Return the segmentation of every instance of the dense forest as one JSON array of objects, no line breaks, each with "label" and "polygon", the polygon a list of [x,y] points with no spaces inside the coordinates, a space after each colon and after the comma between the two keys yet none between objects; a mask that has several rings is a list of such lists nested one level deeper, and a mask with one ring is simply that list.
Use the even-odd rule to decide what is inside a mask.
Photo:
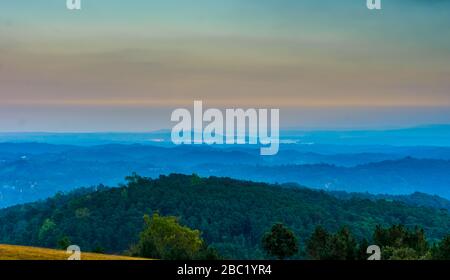
[{"label": "dense forest", "polygon": [[307,258],[307,242],[319,225],[329,232],[338,232],[345,225],[357,242],[365,240],[370,243],[378,226],[387,227],[399,224],[411,229],[417,226],[423,228],[430,244],[436,243],[450,233],[450,216],[447,210],[413,206],[401,202],[360,198],[340,199],[324,192],[302,188],[290,188],[273,185],[217,177],[201,178],[196,175],[189,176],[174,174],[153,179],[142,177],[135,174],[127,178],[127,184],[116,188],[100,186],[94,188],[80,189],[67,194],[59,194],[44,201],[11,207],[0,211],[0,243],[50,247],[56,247],[69,241],[80,246],[83,251],[102,251],[110,253],[123,253],[139,241],[139,236],[145,226],[143,216],[154,213],[178,217],[181,224],[201,231],[201,237],[224,258],[243,259],[260,259],[268,257],[260,244],[265,233],[276,223],[281,223],[290,229],[298,239],[299,247],[298,253],[292,258]]},{"label": "dense forest", "polygon": [[399,201],[414,206],[422,206],[434,208],[439,209],[445,209],[450,211],[450,201],[441,197],[435,195],[431,195],[419,192],[415,192],[411,194],[407,195],[395,195],[383,194],[375,195],[368,193],[352,193],[340,191],[329,191],[328,193],[338,198],[343,199],[350,199],[354,198],[375,200]]}]

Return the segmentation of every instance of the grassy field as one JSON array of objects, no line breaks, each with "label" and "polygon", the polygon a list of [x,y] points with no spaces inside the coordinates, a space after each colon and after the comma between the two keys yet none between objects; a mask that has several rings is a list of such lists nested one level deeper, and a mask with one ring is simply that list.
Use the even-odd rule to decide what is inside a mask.
[{"label": "grassy field", "polygon": [[[2,245],[0,243],[0,260],[67,260],[70,255],[66,253],[66,251],[24,246]],[[85,253],[81,252],[81,260],[146,260],[143,259],[121,256],[101,254],[91,253]]]}]

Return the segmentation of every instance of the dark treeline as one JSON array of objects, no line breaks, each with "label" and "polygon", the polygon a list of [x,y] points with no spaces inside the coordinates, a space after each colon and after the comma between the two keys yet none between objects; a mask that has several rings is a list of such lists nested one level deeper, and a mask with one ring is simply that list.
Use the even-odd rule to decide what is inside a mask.
[{"label": "dark treeline", "polygon": [[388,228],[377,226],[373,234],[371,241],[364,239],[358,241],[346,227],[341,228],[337,233],[330,233],[325,229],[318,226],[306,243],[306,253],[310,259],[321,260],[367,260],[373,254],[377,254],[376,250],[368,250],[371,246],[376,245],[380,255],[377,259],[384,260],[450,260],[450,235],[448,235],[438,242],[431,244],[427,239],[424,230],[418,227],[410,230],[402,225],[394,225]]},{"label": "dark treeline", "polygon": [[300,188],[282,188],[278,186],[216,177],[202,178],[195,175],[190,176],[173,174],[155,179],[146,178],[135,175],[128,177],[126,185],[115,188],[99,187],[91,189],[80,189],[68,194],[59,194],[45,201],[12,207],[0,211],[0,243],[50,247],[59,247],[70,243],[79,245],[83,251],[93,251],[113,253],[123,253],[139,242],[140,233],[145,229],[144,214],[158,213],[163,216],[177,216],[181,224],[201,231],[201,237],[208,245],[217,250],[221,257],[237,259],[262,259],[268,257],[260,242],[264,235],[274,224],[281,223],[290,229],[297,238],[299,250],[291,259],[309,258],[308,241],[318,225],[328,232],[339,232],[344,225],[350,231],[355,242],[359,243],[365,240],[371,245],[374,240],[374,233],[379,225],[385,228],[394,225],[403,225],[405,230],[420,227],[428,237],[428,250],[450,233],[450,217],[448,211],[422,207],[409,206],[403,203],[380,200],[376,201],[358,198],[345,200],[339,199],[323,192]]}]

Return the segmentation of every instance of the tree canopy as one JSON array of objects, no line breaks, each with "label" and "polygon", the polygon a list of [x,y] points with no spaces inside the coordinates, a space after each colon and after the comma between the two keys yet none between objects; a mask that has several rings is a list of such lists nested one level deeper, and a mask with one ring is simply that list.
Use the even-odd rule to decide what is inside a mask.
[{"label": "tree canopy", "polygon": [[[385,229],[393,225],[401,225],[410,230],[418,226],[426,234],[430,248],[434,246],[449,247],[443,238],[450,233],[450,216],[448,211],[408,205],[395,201],[360,199],[339,199],[322,191],[214,177],[205,178],[194,176],[174,174],[153,179],[147,178],[135,174],[129,177],[126,184],[115,188],[100,186],[57,195],[44,201],[16,206],[0,210],[0,243],[56,248],[64,242],[57,243],[65,237],[84,251],[101,251],[120,254],[129,249],[131,244],[139,244],[140,233],[149,227],[143,220],[144,214],[157,213],[161,216],[177,217],[179,225],[201,231],[201,238],[225,258],[236,259],[263,259],[268,257],[260,243],[264,235],[275,223],[281,223],[292,231],[298,240],[299,253],[292,257],[301,259],[310,258],[307,252],[312,250],[313,256],[322,256],[325,250],[340,252],[345,248],[345,256],[361,254],[362,250],[350,250],[355,239],[359,243],[364,239],[373,244],[373,235],[378,225]],[[308,248],[306,242],[319,225],[331,235],[338,232],[345,226],[348,231],[342,231],[340,235],[325,238],[334,238],[336,244],[325,243],[325,247]],[[420,232],[409,235],[405,244],[423,256],[423,245]],[[391,237],[382,243],[392,247],[396,239]],[[386,238],[384,231],[378,234],[382,241]],[[343,259],[343,255],[332,254]],[[323,240],[319,233],[317,240]],[[397,229],[391,235],[396,235]]]},{"label": "tree canopy", "polygon": [[294,233],[290,230],[285,227],[282,223],[278,223],[272,226],[270,233],[268,231],[264,236],[262,240],[263,247],[269,256],[274,256],[281,260],[285,259],[294,255],[298,252],[298,244],[297,239]]}]

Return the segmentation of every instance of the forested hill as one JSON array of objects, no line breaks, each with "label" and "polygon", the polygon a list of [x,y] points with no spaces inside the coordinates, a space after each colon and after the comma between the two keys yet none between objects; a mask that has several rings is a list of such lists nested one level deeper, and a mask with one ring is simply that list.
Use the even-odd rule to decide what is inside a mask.
[{"label": "forested hill", "polygon": [[441,197],[418,192],[413,193],[409,195],[391,195],[385,194],[375,195],[368,193],[351,193],[335,191],[331,191],[327,192],[338,198],[343,199],[350,199],[354,198],[376,200],[381,200],[396,201],[403,202],[409,205],[416,206],[421,206],[434,208],[439,209],[445,209],[450,211],[450,201]]},{"label": "forested hill", "polygon": [[181,223],[202,231],[204,238],[224,256],[239,259],[264,258],[261,248],[261,236],[276,222],[281,222],[293,230],[300,239],[301,245],[318,224],[332,231],[336,231],[342,226],[347,225],[358,238],[370,238],[377,224],[385,225],[400,224],[410,227],[418,226],[423,227],[431,240],[441,238],[450,233],[450,217],[448,211],[429,208],[409,206],[400,202],[378,201],[357,198],[346,200],[339,199],[322,191],[316,191],[303,188],[283,188],[279,186],[214,177],[202,178],[195,175],[169,175],[154,180],[137,176],[128,177],[128,185],[117,188],[80,189],[67,195],[60,194],[45,201],[8,208],[0,211],[0,243],[27,245],[49,247],[56,247],[60,239],[65,238],[78,245],[85,251],[104,249],[107,253],[121,253],[129,248],[138,239],[138,235],[143,227],[143,215],[157,211],[163,215],[174,215],[180,217]]}]

